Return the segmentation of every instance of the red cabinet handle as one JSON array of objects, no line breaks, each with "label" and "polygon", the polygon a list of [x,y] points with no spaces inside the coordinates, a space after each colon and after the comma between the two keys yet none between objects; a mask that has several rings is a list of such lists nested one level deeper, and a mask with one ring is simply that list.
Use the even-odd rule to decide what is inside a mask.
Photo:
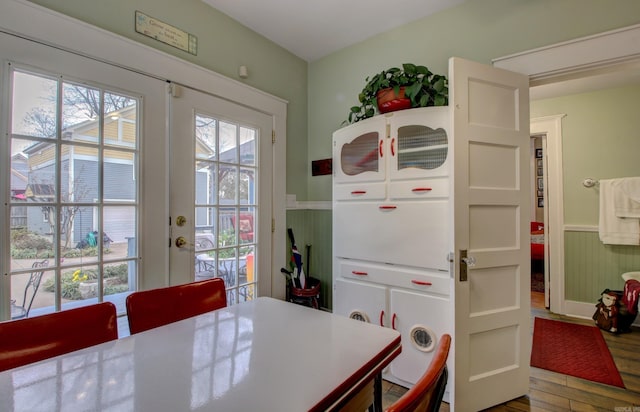
[{"label": "red cabinet handle", "polygon": [[366,272],[353,270],[352,273],[354,275],[361,276],[365,276],[369,274]]},{"label": "red cabinet handle", "polygon": [[379,145],[379,152],[381,159],[383,156],[383,147],[384,141],[382,140],[380,140]]},{"label": "red cabinet handle", "polygon": [[391,151],[392,157],[395,156],[395,151],[394,147],[395,143],[395,138],[392,138],[391,144],[390,149],[391,147]]},{"label": "red cabinet handle", "polygon": [[411,283],[418,285],[427,286],[431,286],[432,284],[431,282],[423,281],[414,279],[410,281],[412,282]]},{"label": "red cabinet handle", "polygon": [[383,309],[380,313],[379,322],[380,326],[384,327],[384,322],[383,324],[384,318],[384,311]]},{"label": "red cabinet handle", "polygon": [[362,195],[366,194],[366,191],[362,190],[356,190],[351,192],[352,195]]},{"label": "red cabinet handle", "polygon": [[384,210],[393,210],[397,208],[397,206],[389,205],[383,205],[379,206],[379,209]]},{"label": "red cabinet handle", "polygon": [[432,188],[426,187],[420,187],[412,189],[412,192],[427,192],[432,190]]},{"label": "red cabinet handle", "polygon": [[394,312],[392,319],[392,329],[396,330],[395,324],[396,318],[397,317],[395,313]]}]

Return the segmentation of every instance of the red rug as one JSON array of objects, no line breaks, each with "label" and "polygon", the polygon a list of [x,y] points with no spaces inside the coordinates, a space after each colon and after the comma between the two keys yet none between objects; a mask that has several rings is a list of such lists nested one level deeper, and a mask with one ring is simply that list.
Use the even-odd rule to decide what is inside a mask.
[{"label": "red rug", "polygon": [[596,382],[624,388],[623,382],[599,328],[595,327],[539,318],[535,318],[531,359],[531,366],[544,369]]}]

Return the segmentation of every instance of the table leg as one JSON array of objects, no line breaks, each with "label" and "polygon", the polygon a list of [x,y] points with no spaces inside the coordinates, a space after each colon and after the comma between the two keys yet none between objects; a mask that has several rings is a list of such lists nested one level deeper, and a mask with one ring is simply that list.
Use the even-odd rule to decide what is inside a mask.
[{"label": "table leg", "polygon": [[374,401],[373,405],[368,409],[371,411],[378,412],[382,412],[382,373],[380,372],[374,377]]}]

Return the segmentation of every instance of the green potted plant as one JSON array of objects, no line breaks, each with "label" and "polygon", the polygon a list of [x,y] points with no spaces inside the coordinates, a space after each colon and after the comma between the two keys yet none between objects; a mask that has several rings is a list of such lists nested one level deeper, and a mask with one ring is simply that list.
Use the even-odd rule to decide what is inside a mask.
[{"label": "green potted plant", "polygon": [[424,66],[405,63],[402,68],[392,67],[365,79],[367,83],[359,95],[360,105],[351,107],[347,123],[353,123],[374,116],[377,112],[381,113],[409,108],[432,106],[442,106],[448,104],[448,82],[446,76],[432,73],[428,68]]}]

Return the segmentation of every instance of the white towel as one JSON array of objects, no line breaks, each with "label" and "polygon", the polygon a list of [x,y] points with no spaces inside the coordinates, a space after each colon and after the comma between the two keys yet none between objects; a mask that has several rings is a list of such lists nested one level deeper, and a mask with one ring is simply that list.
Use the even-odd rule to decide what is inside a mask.
[{"label": "white towel", "polygon": [[632,245],[640,245],[640,219],[634,218],[623,218],[616,216],[614,198],[616,189],[614,185],[615,179],[600,180],[600,196],[599,227],[599,236],[601,241],[605,244]]},{"label": "white towel", "polygon": [[614,193],[614,206],[616,216],[623,217],[640,218],[640,177],[631,177],[627,178],[613,179]]}]

